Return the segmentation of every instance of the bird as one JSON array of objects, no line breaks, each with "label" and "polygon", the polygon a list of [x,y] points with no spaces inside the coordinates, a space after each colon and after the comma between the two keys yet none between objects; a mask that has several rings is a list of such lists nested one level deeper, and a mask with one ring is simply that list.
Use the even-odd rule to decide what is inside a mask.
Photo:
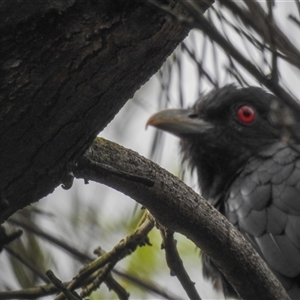
[{"label": "bird", "polygon": [[[197,173],[200,192],[204,198],[208,201],[234,225],[252,245],[260,256],[264,259],[268,266],[277,277],[287,292],[291,299],[300,299],[300,143],[297,134],[299,127],[300,113],[284,100],[259,87],[238,87],[231,84],[212,90],[206,94],[202,94],[192,107],[185,109],[168,109],[160,111],[150,117],[147,124],[172,134],[180,138],[180,145],[183,162],[187,162],[188,166]],[[206,254],[202,254],[203,268],[203,274],[205,278],[214,281],[218,279],[222,284],[225,297],[238,297],[234,289]]]}]

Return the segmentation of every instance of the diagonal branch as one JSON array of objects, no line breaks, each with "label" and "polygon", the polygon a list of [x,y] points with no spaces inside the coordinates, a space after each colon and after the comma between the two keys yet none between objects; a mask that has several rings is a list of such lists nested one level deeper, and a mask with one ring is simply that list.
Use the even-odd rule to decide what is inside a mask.
[{"label": "diagonal branch", "polygon": [[[182,233],[208,254],[213,261],[222,271],[243,299],[289,299],[282,286],[268,268],[264,262],[237,230],[204,199],[177,178],[145,158],[140,156],[135,152],[103,139],[99,138],[94,141],[92,146],[79,161],[74,171],[75,177],[102,183],[122,192],[146,207],[157,220],[168,229]],[[98,169],[94,162],[110,165],[115,169],[132,174],[150,179],[155,183],[152,188],[140,182],[135,182],[118,176],[116,172],[112,173],[102,168]]]}]

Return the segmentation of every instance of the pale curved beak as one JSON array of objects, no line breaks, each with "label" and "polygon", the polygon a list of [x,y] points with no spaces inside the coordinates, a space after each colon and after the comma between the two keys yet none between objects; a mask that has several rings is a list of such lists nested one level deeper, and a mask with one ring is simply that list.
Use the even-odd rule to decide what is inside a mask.
[{"label": "pale curved beak", "polygon": [[180,137],[185,135],[194,134],[200,133],[205,131],[214,127],[213,124],[203,120],[191,109],[166,109],[168,110],[163,110],[151,116],[148,120],[146,124],[146,129],[149,125],[168,132]]}]

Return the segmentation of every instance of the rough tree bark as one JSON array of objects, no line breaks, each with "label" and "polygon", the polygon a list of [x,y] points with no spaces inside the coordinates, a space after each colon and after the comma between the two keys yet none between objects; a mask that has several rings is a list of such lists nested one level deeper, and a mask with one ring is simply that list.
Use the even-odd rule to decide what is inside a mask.
[{"label": "rough tree bark", "polygon": [[[176,46],[188,33],[188,29],[145,1],[103,0],[33,1],[0,0],[0,91],[0,213],[0,223],[19,209],[42,198],[53,191],[63,180],[68,171],[68,165],[79,157],[89,147],[96,136],[108,123],[125,103],[144,82],[158,70],[166,58]],[[170,0],[168,5],[177,12],[182,10],[176,1]],[[206,4],[202,4],[202,9],[206,8]]]}]

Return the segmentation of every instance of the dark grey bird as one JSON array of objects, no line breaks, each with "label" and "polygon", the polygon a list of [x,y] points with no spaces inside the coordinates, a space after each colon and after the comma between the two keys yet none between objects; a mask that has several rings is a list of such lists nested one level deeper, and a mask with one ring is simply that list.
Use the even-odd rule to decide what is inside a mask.
[{"label": "dark grey bird", "polygon": [[[197,171],[200,190],[202,195],[233,223],[251,243],[281,282],[292,299],[300,299],[300,147],[299,138],[293,133],[298,131],[300,117],[298,113],[282,100],[260,88],[253,87],[247,88],[239,88],[229,85],[203,96],[190,109],[166,110],[156,113],[148,120],[148,124],[171,133],[179,137],[184,160],[188,161],[190,166]],[[222,280],[224,295],[229,296],[237,296],[233,289],[207,256],[203,256],[203,272],[205,277],[215,281],[217,277]]]}]

